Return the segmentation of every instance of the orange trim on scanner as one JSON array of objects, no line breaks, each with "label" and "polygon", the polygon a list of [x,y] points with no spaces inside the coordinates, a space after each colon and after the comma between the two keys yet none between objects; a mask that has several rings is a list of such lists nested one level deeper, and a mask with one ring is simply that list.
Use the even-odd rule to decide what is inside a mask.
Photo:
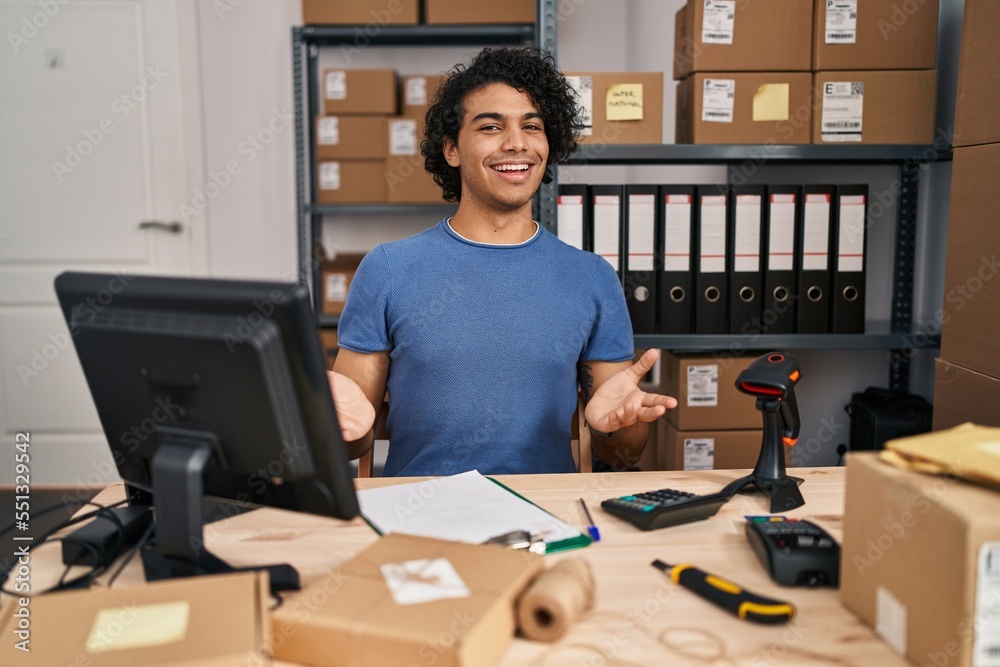
[{"label": "orange trim on scanner", "polygon": [[783,443],[789,446],[794,446],[797,442],[797,438],[793,438],[785,437],[783,435],[782,439]]},{"label": "orange trim on scanner", "polygon": [[794,382],[800,377],[800,374],[799,370],[795,370],[789,377],[790,380]]}]

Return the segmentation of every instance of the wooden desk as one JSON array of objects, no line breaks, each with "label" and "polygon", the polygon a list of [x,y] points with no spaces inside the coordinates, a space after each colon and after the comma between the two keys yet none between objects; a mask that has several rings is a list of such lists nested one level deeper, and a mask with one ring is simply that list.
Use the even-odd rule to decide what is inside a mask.
[{"label": "wooden desk", "polygon": [[[709,471],[502,476],[497,479],[566,521],[582,527],[585,523],[578,498],[585,498],[604,539],[588,548],[547,557],[553,561],[560,558],[584,558],[591,563],[598,586],[596,608],[558,644],[551,645],[516,639],[498,665],[590,666],[672,665],[710,667],[731,665],[804,667],[814,665],[901,666],[907,664],[840,603],[835,589],[784,588],[772,583],[749,546],[744,533],[744,515],[767,514],[767,502],[757,492],[738,495],[711,520],[643,533],[599,509],[601,500],[634,492],[671,487],[702,494],[714,492],[746,471]],[[237,567],[285,561],[297,567],[306,585],[378,538],[361,519],[346,522],[266,508],[205,526],[206,544],[217,555]],[[799,611],[795,620],[784,626],[758,625],[736,619],[672,582],[649,564],[657,557],[668,562],[687,562],[731,579],[753,591],[793,602]],[[839,539],[844,501],[844,468],[817,468],[791,471],[805,480],[801,488],[807,504],[788,515],[817,521]],[[143,582],[140,564],[132,562],[114,586],[136,585]],[[357,481],[361,489],[413,480],[378,478]],[[123,496],[120,485],[105,490],[96,500],[109,503]],[[35,586],[40,588],[43,565],[40,552],[33,562]],[[656,642],[655,637],[666,631],[668,644],[690,647],[680,651]],[[292,667],[288,662],[275,662],[281,667]]]}]

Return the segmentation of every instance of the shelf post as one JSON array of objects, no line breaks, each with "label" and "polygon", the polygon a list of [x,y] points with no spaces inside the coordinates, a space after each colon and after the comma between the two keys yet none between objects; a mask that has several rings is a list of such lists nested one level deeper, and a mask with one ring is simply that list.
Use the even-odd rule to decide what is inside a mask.
[{"label": "shelf post", "polygon": [[[891,320],[891,333],[908,335],[913,331],[914,262],[916,247],[917,206],[920,171],[920,162],[912,159],[901,163],[899,173],[901,187],[897,203],[898,213],[894,256],[893,289]],[[908,391],[912,348],[895,348],[890,351],[890,372],[889,385],[892,390]]]},{"label": "shelf post", "polygon": [[[537,11],[536,17],[535,46],[549,52],[558,64],[557,41],[558,13],[556,0],[538,0],[536,7]],[[536,220],[546,229],[553,234],[557,233],[557,220],[558,168],[553,168],[553,182],[542,184],[536,196],[533,212]]]}]

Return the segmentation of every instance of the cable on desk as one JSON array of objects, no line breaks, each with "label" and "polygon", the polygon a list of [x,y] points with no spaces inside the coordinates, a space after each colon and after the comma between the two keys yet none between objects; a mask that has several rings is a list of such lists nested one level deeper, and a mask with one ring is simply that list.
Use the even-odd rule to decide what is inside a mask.
[{"label": "cable on desk", "polygon": [[137,542],[128,552],[123,560],[109,579],[106,585],[107,588],[111,588],[115,580],[135,555],[137,552],[138,554],[150,539],[154,531],[155,526],[155,522],[151,522]]}]

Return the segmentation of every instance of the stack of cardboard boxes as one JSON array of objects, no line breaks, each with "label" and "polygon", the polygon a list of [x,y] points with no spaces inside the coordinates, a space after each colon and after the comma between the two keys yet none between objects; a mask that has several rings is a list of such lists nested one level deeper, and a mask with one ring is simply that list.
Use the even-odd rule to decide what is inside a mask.
[{"label": "stack of cardboard boxes", "polygon": [[740,357],[725,353],[710,355],[676,354],[664,351],[661,363],[661,385],[658,392],[677,398],[678,406],[666,413],[665,419],[657,422],[657,439],[655,451],[655,470],[704,470],[734,468],[753,468],[759,455],[762,439],[762,415],[756,408],[756,398],[737,391],[735,381],[740,372],[755,360],[756,356]]},{"label": "stack of cardboard boxes", "polygon": [[914,0],[905,4],[894,0],[757,0],[748,3],[731,0],[692,0],[676,14],[673,76],[677,81],[676,143],[771,144],[841,143],[916,144],[934,141],[938,0]]},{"label": "stack of cardboard boxes", "polygon": [[423,116],[438,87],[441,77],[414,75],[403,78],[403,114],[399,116],[400,106],[400,84],[397,72],[391,69],[327,69],[322,72],[323,116],[316,118],[316,173],[319,204],[442,203],[441,191],[424,169],[419,147],[422,135]]},{"label": "stack of cardboard boxes", "polygon": [[1000,310],[1000,132],[1000,54],[996,46],[1000,31],[1000,4],[992,0],[965,0],[955,121],[954,152],[946,260],[945,301],[942,313],[942,338],[941,357],[936,360],[936,370],[933,427],[938,430],[969,421],[984,425],[1000,426],[1000,339],[997,332]]}]

